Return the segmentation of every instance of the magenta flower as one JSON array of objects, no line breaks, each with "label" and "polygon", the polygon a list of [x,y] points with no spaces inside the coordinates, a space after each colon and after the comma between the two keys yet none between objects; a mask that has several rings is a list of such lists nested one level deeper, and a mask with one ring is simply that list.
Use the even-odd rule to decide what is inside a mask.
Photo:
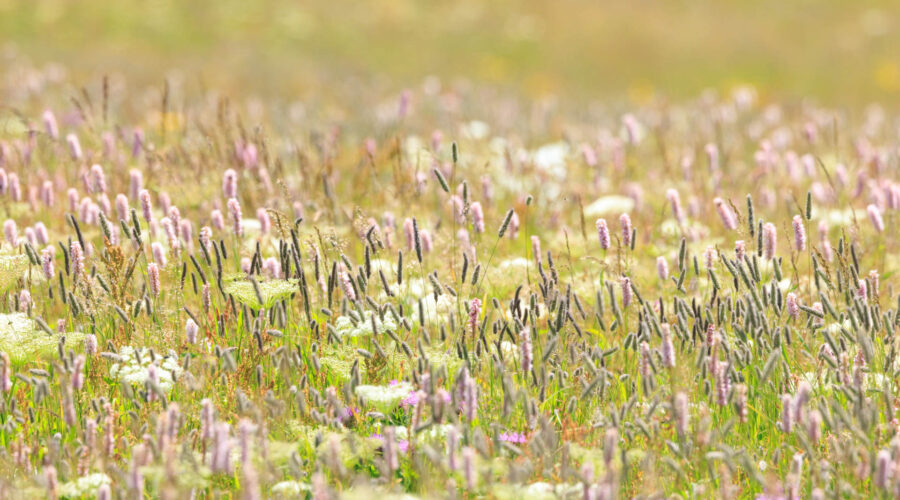
[{"label": "magenta flower", "polygon": [[504,432],[499,435],[499,440],[503,442],[507,442],[513,444],[525,444],[529,441],[524,433],[510,432]]}]

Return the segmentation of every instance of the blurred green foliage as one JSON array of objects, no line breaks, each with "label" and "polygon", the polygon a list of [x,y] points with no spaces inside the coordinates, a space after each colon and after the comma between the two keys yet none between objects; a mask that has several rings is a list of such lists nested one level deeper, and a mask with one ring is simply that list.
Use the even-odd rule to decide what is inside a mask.
[{"label": "blurred green foliage", "polygon": [[810,0],[591,1],[585,0],[465,0],[445,1],[389,0],[362,2],[339,0],[227,0],[205,1],[165,0],[32,0],[26,1],[0,0],[0,32],[6,47],[40,62],[59,61],[71,66],[77,79],[96,78],[97,72],[118,72],[138,81],[159,80],[162,72],[174,69],[217,87],[250,90],[264,94],[283,93],[318,82],[353,76],[384,81],[400,86],[416,83],[425,75],[466,78],[510,88],[528,97],[563,92],[574,99],[624,95],[639,100],[655,94],[677,97],[690,96],[707,87],[726,88],[738,83],[756,83],[764,92],[817,97],[826,102],[854,104],[876,100],[897,100],[900,95],[900,59],[895,49],[900,41],[900,2],[882,1]]}]

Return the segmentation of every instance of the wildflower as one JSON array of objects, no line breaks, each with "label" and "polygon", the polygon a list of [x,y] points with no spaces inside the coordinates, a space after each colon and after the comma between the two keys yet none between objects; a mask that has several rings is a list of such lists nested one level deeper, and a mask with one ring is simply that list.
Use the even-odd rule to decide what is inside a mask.
[{"label": "wildflower", "polygon": [[709,269],[713,269],[715,265],[715,260],[716,262],[718,252],[716,251],[715,247],[711,246],[707,246],[707,247],[704,253],[706,268]]},{"label": "wildflower", "polygon": [[84,338],[84,348],[85,352],[88,356],[92,356],[96,354],[97,350],[97,340],[96,335],[92,334],[86,334]]},{"label": "wildflower", "polygon": [[794,419],[793,412],[794,405],[793,404],[793,398],[788,394],[783,394],[781,398],[782,402],[781,425],[782,431],[788,434],[792,432]]},{"label": "wildflower", "polygon": [[676,364],[674,347],[671,336],[670,328],[668,323],[662,323],[660,327],[662,339],[662,347],[661,349],[663,362],[666,367],[674,368]]},{"label": "wildflower", "polygon": [[179,210],[176,205],[172,205],[167,209],[168,217],[171,222],[171,232],[173,236],[176,230],[180,227],[181,215]]},{"label": "wildflower", "polygon": [[519,217],[515,211],[513,211],[511,217],[510,216],[509,230],[508,234],[510,239],[516,239],[519,231],[520,225]]},{"label": "wildflower", "polygon": [[499,435],[498,439],[503,442],[507,442],[513,444],[525,444],[528,442],[527,438],[524,433],[510,432],[504,432]]},{"label": "wildflower", "polygon": [[794,233],[795,241],[795,245],[798,251],[802,251],[806,249],[807,238],[803,218],[799,215],[795,215],[792,222]]},{"label": "wildflower", "polygon": [[632,300],[633,292],[631,284],[631,280],[627,277],[623,276],[620,280],[620,284],[622,293],[622,307],[627,308],[630,304]]},{"label": "wildflower", "polygon": [[475,380],[471,377],[467,375],[463,390],[463,407],[466,418],[471,422],[475,419],[477,411],[477,388]]},{"label": "wildflower", "polygon": [[468,323],[469,329],[472,332],[473,338],[477,335],[478,321],[479,316],[481,311],[481,302],[479,298],[475,298],[470,302]]},{"label": "wildflower", "polygon": [[155,387],[159,386],[159,376],[157,366],[151,363],[146,370],[146,378],[145,382],[148,387],[149,391],[149,400],[152,401],[156,400],[156,394],[154,388]]},{"label": "wildflower", "polygon": [[731,387],[731,381],[729,373],[729,364],[723,361],[718,363],[715,371],[717,403],[720,406],[725,406]]},{"label": "wildflower", "polygon": [[58,496],[58,484],[57,471],[53,465],[47,465],[44,469],[44,476],[46,483],[47,493],[47,497],[55,500]]},{"label": "wildflower", "polygon": [[611,427],[605,433],[603,441],[603,458],[604,462],[608,468],[612,463],[612,461],[615,456],[618,443],[618,433],[616,429]]},{"label": "wildflower", "polygon": [[227,206],[232,219],[233,229],[234,234],[239,237],[243,237],[243,230],[241,206],[239,201],[235,198],[230,198],[227,203]]},{"label": "wildflower", "polygon": [[229,169],[224,172],[222,187],[224,196],[226,199],[237,198],[238,178],[236,171],[232,169]]},{"label": "wildflower", "polygon": [[530,332],[530,328],[526,327],[520,332],[519,344],[521,353],[521,366],[524,374],[527,378],[527,374],[531,372],[533,359],[533,350]]},{"label": "wildflower", "polygon": [[475,459],[475,450],[470,447],[465,447],[462,451],[464,475],[467,489],[472,490],[475,488],[475,467],[474,463]]},{"label": "wildflower", "polygon": [[657,259],[657,273],[660,280],[664,281],[668,279],[669,272],[667,260],[664,256],[659,256]]},{"label": "wildflower", "polygon": [[450,470],[454,471],[458,469],[457,456],[457,450],[459,443],[459,432],[455,426],[451,425],[448,431],[446,444],[447,448],[448,464]]},{"label": "wildflower", "polygon": [[47,229],[45,225],[41,222],[36,222],[34,228],[35,232],[35,236],[37,243],[41,245],[45,245],[49,243],[49,238]]},{"label": "wildflower", "polygon": [[204,283],[202,287],[201,294],[201,300],[204,312],[208,312],[210,308],[211,304],[211,288],[209,283]]},{"label": "wildflower", "polygon": [[476,201],[472,203],[470,207],[470,211],[472,218],[473,230],[477,233],[483,233],[485,230],[485,226],[484,215],[482,207],[480,203]]},{"label": "wildflower", "polygon": [[807,425],[807,438],[813,443],[818,442],[821,437],[821,427],[822,417],[818,410],[813,410],[808,414]]},{"label": "wildflower", "polygon": [[224,217],[221,211],[215,208],[211,213],[210,220],[211,218],[211,223],[214,228],[219,231],[224,230],[225,226]]},{"label": "wildflower", "polygon": [[747,386],[744,384],[739,384],[735,386],[735,404],[736,412],[741,423],[746,422],[747,416]]},{"label": "wildflower", "polygon": [[188,318],[186,322],[185,329],[186,338],[187,342],[192,344],[196,343],[197,339],[197,335],[199,331],[199,327],[193,319]]},{"label": "wildflower", "polygon": [[77,241],[73,241],[70,246],[69,254],[72,268],[72,272],[74,279],[77,279],[84,274],[84,257],[83,250],[80,243]]},{"label": "wildflower", "polygon": [[274,279],[281,279],[282,277],[281,265],[279,260],[274,257],[269,257],[264,260],[263,265],[263,269],[268,277]]},{"label": "wildflower", "polygon": [[193,238],[193,226],[191,221],[187,219],[181,219],[179,225],[181,240],[192,250],[193,246],[192,242]]},{"label": "wildflower", "polygon": [[43,204],[48,207],[52,207],[55,201],[54,192],[53,182],[48,180],[49,181],[44,181],[41,187],[40,197]]},{"label": "wildflower", "polygon": [[530,239],[531,243],[532,254],[536,265],[541,265],[541,246],[540,239],[537,235],[532,235]]},{"label": "wildflower", "polygon": [[213,251],[212,250],[212,229],[208,226],[202,226],[199,232],[199,239],[201,246],[209,252]]},{"label": "wildflower", "polygon": [[82,389],[84,382],[84,376],[83,372],[85,361],[85,357],[82,355],[78,355],[75,359],[73,366],[72,377],[72,386],[73,390],[77,391]]},{"label": "wildflower", "polygon": [[168,193],[164,191],[161,191],[158,196],[159,201],[161,210],[164,214],[168,214],[172,205],[171,199]]},{"label": "wildflower", "polygon": [[348,300],[352,301],[356,301],[356,293],[349,272],[344,264],[340,262],[339,271],[339,276],[343,293]]},{"label": "wildflower", "polygon": [[387,466],[391,474],[397,469],[399,468],[399,463],[397,445],[396,441],[395,428],[391,426],[389,426],[384,429],[384,455]]},{"label": "wildflower", "polygon": [[71,427],[75,425],[77,417],[72,394],[71,391],[71,387],[67,385],[62,385],[62,406],[63,420],[67,426]]},{"label": "wildflower", "polygon": [[148,264],[148,270],[147,268],[148,276],[148,280],[149,288],[150,292],[153,297],[158,297],[160,293],[161,288],[160,279],[160,273],[158,265],[156,262]]},{"label": "wildflower", "polygon": [[639,370],[642,377],[646,379],[650,377],[652,373],[651,364],[651,357],[649,344],[645,341],[642,341],[640,345],[640,359]]},{"label": "wildflower", "polygon": [[884,232],[884,224],[881,212],[879,208],[875,204],[871,204],[867,206],[867,211],[871,222],[876,231],[880,232]]},{"label": "wildflower", "polygon": [[129,197],[134,199],[140,197],[140,193],[143,189],[143,177],[142,172],[138,169],[131,169],[129,172]]},{"label": "wildflower", "polygon": [[22,290],[19,295],[19,307],[21,311],[26,311],[30,309],[33,304],[33,301],[30,292],[27,290]]},{"label": "wildflower", "polygon": [[69,147],[71,157],[75,160],[81,160],[83,155],[79,139],[75,134],[70,133],[66,137],[66,141]]},{"label": "wildflower", "polygon": [[632,241],[633,228],[631,219],[629,215],[624,213],[620,217],[619,221],[622,231],[622,242],[625,247],[631,247]]},{"label": "wildflower", "polygon": [[774,224],[770,223],[766,223],[763,227],[763,240],[764,256],[766,260],[770,260],[774,259],[776,251],[776,228]]},{"label": "wildflower", "polygon": [[49,247],[42,250],[41,255],[41,262],[43,274],[45,278],[49,281],[55,277],[55,272],[53,258],[53,253],[51,249],[54,247]]},{"label": "wildflower", "polygon": [[418,406],[419,402],[424,398],[425,394],[423,391],[419,391],[413,390],[403,399],[402,399],[400,403],[402,407],[409,408]]},{"label": "wildflower", "polygon": [[717,197],[714,200],[715,207],[726,229],[731,230],[735,230],[737,227],[737,219],[731,207],[722,199]]},{"label": "wildflower", "polygon": [[20,183],[18,175],[15,173],[9,173],[8,176],[9,190],[10,196],[12,200],[17,202],[22,201],[22,196]]},{"label": "wildflower", "polygon": [[129,208],[129,202],[127,197],[122,193],[117,194],[115,204],[118,218],[121,220],[128,220]]},{"label": "wildflower", "polygon": [[7,219],[4,223],[3,227],[4,229],[4,234],[7,242],[13,247],[17,246],[18,241],[17,227],[15,221],[11,219]]},{"label": "wildflower", "polygon": [[876,462],[874,480],[876,486],[881,489],[886,489],[890,486],[889,483],[892,474],[893,462],[891,454],[888,450],[880,450],[877,455]]},{"label": "wildflower", "polygon": [[796,294],[793,292],[789,292],[786,297],[786,307],[789,314],[792,319],[798,319],[800,309],[798,300]]},{"label": "wildflower", "polygon": [[44,126],[46,134],[56,141],[59,137],[59,133],[58,124],[56,118],[54,114],[51,110],[47,109],[42,113],[42,119]]},{"label": "wildflower", "polygon": [[11,364],[10,359],[6,352],[0,352],[0,391],[7,393],[12,389],[11,372]]},{"label": "wildflower", "polygon": [[406,239],[407,245],[407,250],[412,251],[415,247],[415,229],[413,220],[410,218],[406,218],[403,224],[404,234]]},{"label": "wildflower", "polygon": [[233,442],[230,436],[230,425],[225,422],[220,422],[215,424],[213,429],[214,441],[212,450],[210,468],[215,474],[220,472],[230,474],[232,469],[231,450],[233,446]]},{"label": "wildflower", "polygon": [[261,207],[257,209],[257,218],[259,222],[260,226],[260,231],[262,235],[268,234],[271,229],[272,224],[271,219],[266,209]]},{"label": "wildflower", "polygon": [[687,395],[683,392],[678,392],[675,396],[673,408],[675,417],[675,425],[677,433],[683,438],[688,433],[690,415],[689,408],[689,403]]},{"label": "wildflower", "polygon": [[432,237],[430,232],[426,229],[422,229],[419,233],[420,237],[420,241],[423,252],[428,253],[432,251],[433,245]]},{"label": "wildflower", "polygon": [[200,433],[202,439],[207,440],[213,437],[215,422],[214,411],[211,400],[204,398],[201,402],[201,417],[200,421],[201,427]]},{"label": "wildflower", "polygon": [[679,224],[683,224],[685,217],[679,194],[677,190],[669,188],[666,192],[666,199],[670,202],[674,217],[678,222]]},{"label": "wildflower", "polygon": [[106,181],[104,172],[102,167],[98,163],[91,166],[90,173],[93,192],[98,193],[105,193],[107,189]]},{"label": "wildflower", "polygon": [[145,189],[141,189],[138,196],[141,206],[143,218],[149,223],[154,220],[152,209],[152,204],[150,192]]},{"label": "wildflower", "polygon": [[610,235],[606,220],[601,218],[600,218],[596,220],[596,227],[598,232],[598,236],[600,245],[603,250],[608,250],[610,246]]},{"label": "wildflower", "polygon": [[167,262],[166,252],[163,246],[158,242],[152,242],[151,245],[151,252],[154,262],[163,267],[165,267]]},{"label": "wildflower", "polygon": [[829,241],[828,240],[828,227],[824,220],[819,223],[818,228],[822,242],[822,252],[824,257],[827,262],[831,263],[834,257],[834,253]]},{"label": "wildflower", "polygon": [[643,127],[633,114],[624,114],[621,120],[629,144],[635,145],[639,143],[643,137]]},{"label": "wildflower", "polygon": [[395,382],[386,386],[360,385],[354,389],[355,394],[367,403],[372,405],[381,413],[388,414],[413,392],[414,388],[412,385],[406,382]]},{"label": "wildflower", "polygon": [[463,201],[459,196],[454,194],[450,198],[451,211],[454,217],[454,221],[458,224],[463,224],[465,221],[465,209]]},{"label": "wildflower", "polygon": [[36,235],[35,234],[33,228],[29,227],[26,227],[24,233],[25,231],[25,240],[30,244],[33,246],[37,245]]},{"label": "wildflower", "polygon": [[145,137],[143,130],[139,128],[135,128],[133,132],[132,155],[133,158],[137,158],[140,154],[143,148]]}]

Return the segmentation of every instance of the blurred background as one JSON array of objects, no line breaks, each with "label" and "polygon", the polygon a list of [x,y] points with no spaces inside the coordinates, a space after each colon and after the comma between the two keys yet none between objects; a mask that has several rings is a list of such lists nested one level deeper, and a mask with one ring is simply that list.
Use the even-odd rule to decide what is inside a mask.
[{"label": "blurred background", "polygon": [[428,74],[447,80],[484,84],[528,98],[561,95],[574,102],[609,97],[637,101],[663,96],[674,99],[693,96],[708,88],[725,90],[741,84],[755,84],[764,96],[790,97],[807,96],[826,104],[853,105],[877,101],[896,102],[900,98],[899,1],[799,0],[600,1],[596,0],[387,0],[368,2],[337,0],[112,0],[0,0],[0,43],[5,67],[25,58],[38,67],[53,62],[62,63],[75,85],[97,82],[99,74],[119,75],[133,84],[151,84],[179,74],[186,84],[267,96],[314,92],[332,82],[360,81],[396,88],[420,84]]}]

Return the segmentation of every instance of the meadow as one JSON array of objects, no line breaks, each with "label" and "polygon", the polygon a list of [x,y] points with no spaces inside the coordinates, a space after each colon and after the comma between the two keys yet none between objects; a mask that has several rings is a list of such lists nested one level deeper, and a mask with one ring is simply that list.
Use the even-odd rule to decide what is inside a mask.
[{"label": "meadow", "polygon": [[[892,9],[888,3],[849,8],[831,0],[816,3],[814,20],[793,4],[768,11],[737,1],[687,10],[678,2],[640,6],[524,3],[506,17],[508,5],[387,2],[374,20],[355,10],[333,26],[326,21],[346,5],[313,1],[306,10],[274,0],[251,5],[156,2],[142,6],[88,2],[0,3],[0,26],[7,35],[0,76],[0,498],[395,498],[600,499],[631,498],[891,498],[900,496],[898,356],[900,241],[891,231],[900,214],[900,122],[892,110],[900,87],[900,72],[890,57]],[[788,34],[762,20],[767,15],[806,36],[806,49],[763,50]],[[742,62],[723,66],[743,44],[753,47]],[[673,23],[685,31],[660,55]],[[735,24],[713,27],[712,17],[742,16]],[[816,28],[822,23],[843,31],[838,41]],[[831,43],[847,51],[825,57]]]}]

